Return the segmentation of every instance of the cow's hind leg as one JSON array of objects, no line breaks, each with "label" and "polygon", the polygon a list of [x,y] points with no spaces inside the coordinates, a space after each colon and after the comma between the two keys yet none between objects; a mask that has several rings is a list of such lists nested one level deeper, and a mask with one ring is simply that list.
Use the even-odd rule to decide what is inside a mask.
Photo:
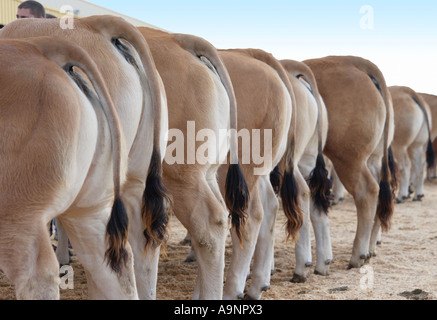
[{"label": "cow's hind leg", "polygon": [[424,177],[425,161],[423,146],[419,144],[413,144],[408,150],[409,156],[411,160],[411,172],[412,172],[410,180],[413,187],[414,193],[413,201],[420,201],[424,196]]},{"label": "cow's hind leg", "polygon": [[144,232],[145,227],[141,215],[142,196],[145,188],[140,179],[133,181],[133,179],[126,182],[123,192],[123,198],[125,206],[129,216],[129,243],[131,246],[135,263],[134,264],[136,282],[139,299],[144,300],[156,300],[156,292],[159,258],[161,247],[152,248],[150,244],[148,245]]},{"label": "cow's hind leg", "polygon": [[68,236],[78,258],[85,270],[87,278],[88,294],[90,299],[115,299],[119,300],[126,299],[138,299],[133,266],[133,254],[129,243],[126,243],[125,248],[127,252],[126,264],[122,265],[120,272],[115,272],[110,266],[105,256],[108,244],[106,237],[106,229],[111,210],[107,203],[88,208],[71,208],[59,218]]},{"label": "cow's hind leg", "polygon": [[260,299],[263,291],[265,291],[270,288],[270,279],[272,272],[272,267],[274,264],[274,231],[277,212],[279,208],[279,203],[272,186],[267,176],[260,176],[258,180],[258,193],[260,197],[264,214],[258,237],[254,255],[254,259],[251,276],[252,282],[248,289],[246,296],[247,299]]},{"label": "cow's hind leg", "polygon": [[[310,216],[315,236],[316,244],[316,265],[314,273],[316,274],[325,276],[329,274],[330,265],[333,261],[333,257],[331,241],[329,220],[328,213],[324,210],[327,208],[322,208],[320,204],[316,206],[314,196],[312,194],[310,204]],[[312,181],[318,184],[325,184],[329,182],[327,181],[323,182],[320,176],[312,174],[313,171],[316,166],[316,158],[312,155],[305,154],[302,158],[299,164],[300,170],[307,181]],[[334,169],[332,171],[334,175],[335,172],[335,178],[342,189],[343,187]],[[329,187],[325,185],[324,188]]]},{"label": "cow's hind leg", "polygon": [[69,265],[71,261],[70,256],[68,244],[69,240],[67,234],[64,229],[58,218],[56,218],[55,221],[55,225],[58,232],[58,242],[56,250],[56,254],[58,261],[61,266],[65,265]]},{"label": "cow's hind leg", "polygon": [[349,266],[351,268],[360,268],[370,256],[369,249],[371,233],[374,223],[378,200],[379,186],[366,164],[362,162],[356,161],[352,163],[345,163],[335,166],[342,169],[338,171],[340,178],[343,182],[346,189],[353,196],[357,210],[358,221],[357,226],[357,230],[353,246],[352,255]]},{"label": "cow's hind leg", "polygon": [[398,203],[402,203],[406,199],[410,197],[409,190],[410,177],[411,167],[411,163],[407,153],[407,150],[403,147],[392,147],[393,154],[397,162],[399,173],[398,172],[399,188],[398,194],[395,201]]},{"label": "cow's hind leg", "polygon": [[310,191],[308,186],[300,171],[300,170],[295,169],[296,179],[298,185],[300,202],[303,216],[303,224],[299,232],[299,236],[295,245],[296,265],[293,277],[291,281],[295,283],[302,283],[306,281],[309,273],[309,269],[312,265],[311,235],[310,216]]},{"label": "cow's hind leg", "polygon": [[47,222],[39,221],[34,221],[24,224],[22,220],[18,223],[8,224],[8,219],[4,219],[0,224],[0,267],[15,286],[16,295],[17,299],[31,300],[42,300],[59,299],[59,266],[49,238],[47,226]]},{"label": "cow's hind leg", "polygon": [[221,299],[223,291],[224,255],[226,235],[228,231],[228,214],[222,203],[219,202],[214,192],[209,185],[204,174],[191,173],[190,178],[183,181],[179,180],[165,181],[165,183],[173,197],[174,212],[178,219],[185,227],[188,231],[191,237],[191,241],[199,267],[196,286],[193,299]]},{"label": "cow's hind leg", "polygon": [[230,264],[227,275],[224,290],[224,299],[229,300],[234,300],[243,297],[243,294],[248,274],[250,273],[250,263],[253,256],[263,216],[263,208],[255,178],[252,175],[249,179],[248,184],[250,192],[250,197],[248,209],[248,217],[243,235],[242,243],[241,244],[233,229],[231,234],[232,238],[232,254]]}]

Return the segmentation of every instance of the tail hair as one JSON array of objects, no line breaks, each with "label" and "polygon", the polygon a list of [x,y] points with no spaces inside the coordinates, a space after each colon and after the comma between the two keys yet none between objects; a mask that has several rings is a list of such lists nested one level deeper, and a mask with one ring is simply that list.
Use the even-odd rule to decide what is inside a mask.
[{"label": "tail hair", "polygon": [[395,194],[397,189],[398,189],[398,178],[399,172],[398,174],[398,169],[393,153],[391,146],[390,146],[388,150],[388,163],[390,171],[391,178],[390,183],[393,194]]},{"label": "tail hair", "polygon": [[282,200],[282,204],[284,213],[287,219],[286,227],[287,233],[287,240],[291,238],[294,243],[298,238],[298,233],[303,224],[303,213],[300,206],[299,195],[299,188],[293,170],[285,171],[280,191],[280,195]]},{"label": "tail hair", "polygon": [[231,217],[232,225],[240,242],[240,245],[242,245],[242,234],[245,229],[245,225],[247,218],[247,209],[249,201],[249,192],[240,164],[231,164],[229,167],[226,179],[225,190],[225,201]]},{"label": "tail hair", "polygon": [[105,253],[105,258],[113,271],[120,274],[122,269],[122,266],[126,264],[128,256],[126,245],[128,234],[128,216],[123,201],[118,197],[114,202],[109,220],[107,225],[106,232],[107,239],[109,247]]},{"label": "tail hair", "polygon": [[270,176],[270,181],[274,191],[276,195],[278,195],[280,191],[281,185],[282,176],[281,174],[278,166],[277,166],[271,171]]},{"label": "tail hair", "polygon": [[381,225],[383,231],[388,231],[391,226],[391,219],[393,214],[394,208],[394,194],[391,189],[390,181],[391,181],[389,169],[383,162],[382,171],[382,178],[380,182],[380,187],[378,199],[378,205],[376,214],[380,221]]},{"label": "tail hair", "polygon": [[311,193],[311,195],[314,200],[315,206],[320,210],[326,214],[328,214],[328,211],[331,205],[331,191],[332,183],[329,177],[328,171],[326,168],[325,162],[322,154],[318,154],[316,162],[316,165],[309,177],[308,182]]},{"label": "tail hair", "polygon": [[435,154],[432,143],[431,139],[429,139],[428,142],[426,153],[426,160],[428,168],[433,168],[435,165]]},{"label": "tail hair", "polygon": [[162,248],[165,253],[165,246],[168,239],[168,227],[173,206],[172,199],[162,181],[162,167],[160,151],[155,149],[152,154],[151,162],[148,175],[146,181],[146,186],[143,195],[142,218],[146,243],[145,250],[151,248],[154,250],[162,245]]}]

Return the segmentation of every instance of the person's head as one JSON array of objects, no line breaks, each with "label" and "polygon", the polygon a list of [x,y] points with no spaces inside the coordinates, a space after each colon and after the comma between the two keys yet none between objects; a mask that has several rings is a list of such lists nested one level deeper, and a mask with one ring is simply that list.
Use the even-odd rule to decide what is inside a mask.
[{"label": "person's head", "polygon": [[28,18],[45,18],[45,10],[44,8],[39,2],[31,0],[29,0],[21,3],[18,7],[17,12],[17,16],[16,14],[17,19]]}]

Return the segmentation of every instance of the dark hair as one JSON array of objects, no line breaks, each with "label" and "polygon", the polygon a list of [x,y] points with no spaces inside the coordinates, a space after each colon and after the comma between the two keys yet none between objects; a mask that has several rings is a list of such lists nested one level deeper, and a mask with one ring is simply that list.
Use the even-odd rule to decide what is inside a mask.
[{"label": "dark hair", "polygon": [[39,2],[31,0],[29,0],[21,3],[18,7],[20,9],[30,9],[30,12],[37,18],[45,18],[45,10],[44,8]]},{"label": "dark hair", "polygon": [[4,25],[2,24],[0,24],[0,29],[4,27]]}]

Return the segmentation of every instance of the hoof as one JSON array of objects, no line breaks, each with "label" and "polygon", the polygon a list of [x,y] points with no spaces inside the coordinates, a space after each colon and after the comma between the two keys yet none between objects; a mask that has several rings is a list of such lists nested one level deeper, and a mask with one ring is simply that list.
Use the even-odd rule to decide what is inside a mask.
[{"label": "hoof", "polygon": [[404,202],[405,201],[398,198],[396,198],[396,203],[399,204],[403,204]]},{"label": "hoof", "polygon": [[332,205],[337,205],[341,203],[344,199],[344,197],[339,198],[338,200],[334,200],[332,201]]},{"label": "hoof", "polygon": [[412,198],[409,196],[402,196],[402,200],[406,200]]},{"label": "hoof", "polygon": [[418,197],[414,197],[412,201],[417,202],[421,202],[422,201],[422,197],[416,196]]},{"label": "hoof", "polygon": [[350,263],[349,262],[347,269],[348,270],[357,268],[361,268],[364,264],[365,263],[359,263],[358,265]]},{"label": "hoof", "polygon": [[329,274],[329,272],[320,272],[317,270],[315,270],[314,273],[315,275],[324,276],[328,276]]},{"label": "hoof", "polygon": [[253,300],[258,300],[256,299],[255,299],[249,295],[247,294],[246,294],[243,299],[244,300],[248,301]]},{"label": "hoof", "polygon": [[370,255],[372,257],[376,257],[376,255],[377,257],[376,252],[371,252]]},{"label": "hoof", "polygon": [[307,262],[306,264],[305,262],[305,267],[308,268],[309,268],[313,266],[312,262]]},{"label": "hoof", "polygon": [[305,283],[307,279],[306,277],[295,274],[294,273],[292,280],[291,278],[290,282],[295,283]]},{"label": "hoof", "polygon": [[187,257],[184,261],[186,263],[191,263],[196,262],[196,259],[191,257]]},{"label": "hoof", "polygon": [[378,240],[380,241],[376,241],[378,242],[375,244],[380,245],[382,244],[382,241]]},{"label": "hoof", "polygon": [[271,286],[269,285],[267,285],[261,288],[262,293],[263,292],[267,292],[266,291],[270,290]]},{"label": "hoof", "polygon": [[245,300],[245,296],[246,297],[244,293],[239,294],[237,297],[239,300]]},{"label": "hoof", "polygon": [[333,263],[335,261],[332,259],[329,259],[325,260],[324,264],[325,262],[325,265],[329,265]]}]

